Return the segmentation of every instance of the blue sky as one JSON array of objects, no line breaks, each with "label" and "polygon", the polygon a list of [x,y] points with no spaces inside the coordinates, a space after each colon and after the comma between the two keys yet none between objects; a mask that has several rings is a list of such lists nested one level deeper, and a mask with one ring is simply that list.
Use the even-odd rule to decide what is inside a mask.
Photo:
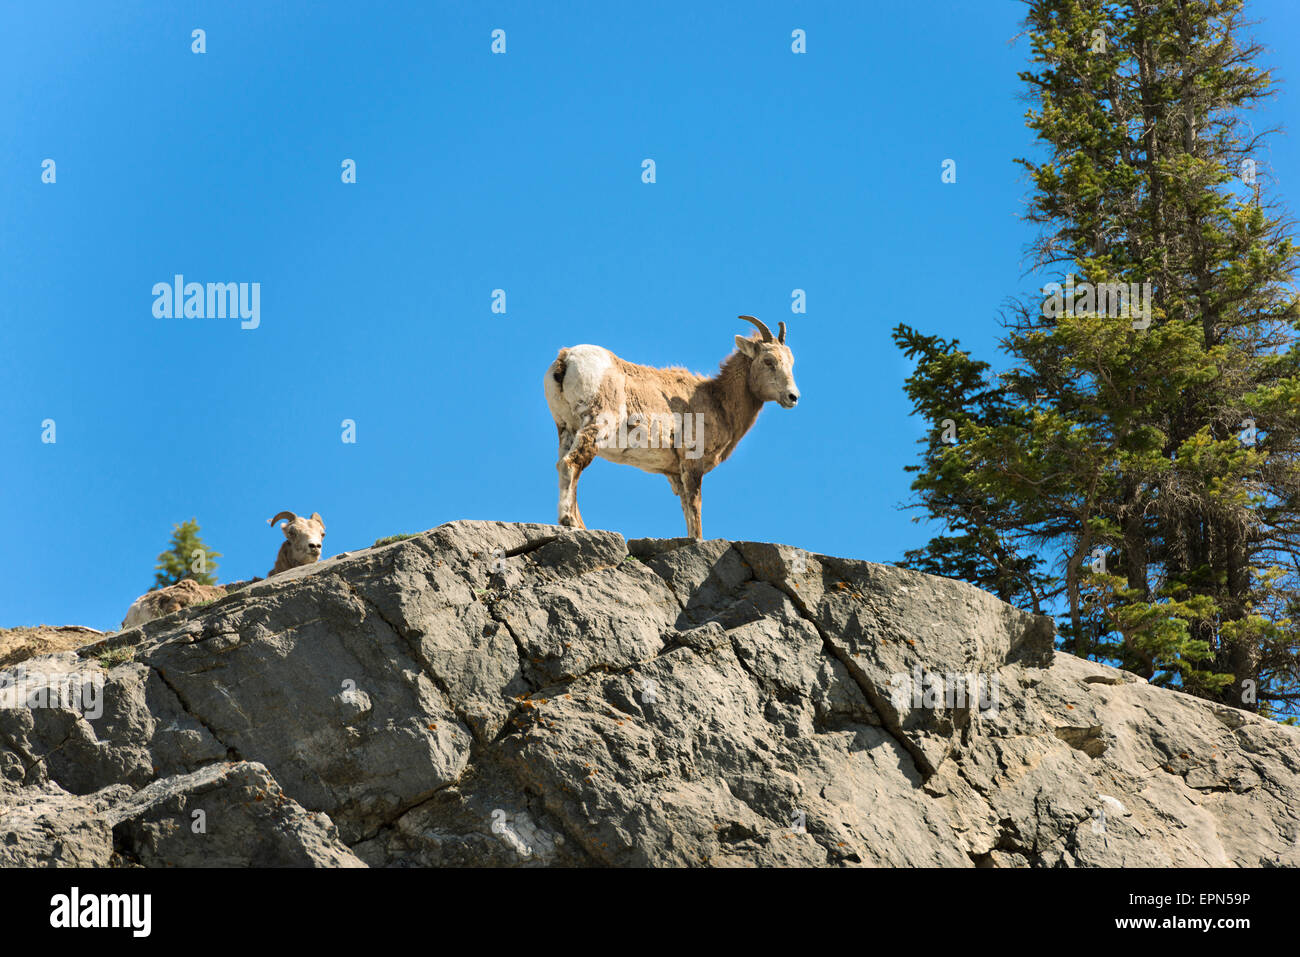
[{"label": "blue sky", "polygon": [[[733,458],[704,479],[705,536],[788,542],[821,552],[890,562],[928,537],[902,510],[921,431],[900,388],[909,368],[888,337],[898,321],[960,340],[992,360],[1001,306],[1029,289],[1023,254],[1032,229],[1018,219],[1028,185],[1012,158],[1035,153],[1016,74],[1027,57],[1019,3],[409,3],[66,3],[4,4],[0,28],[0,627],[44,623],[113,627],[147,587],[174,523],[196,516],[228,582],[267,573],[281,539],[266,520],[282,509],[325,516],[327,555],[460,518],[554,522],[556,504],[555,439],[541,380],[558,347],[594,341],[633,361],[713,371],[744,328],[739,313],[788,322],[802,400],[794,411],[769,406]],[[597,460],[581,480],[578,499],[588,524],[634,537],[684,535],[682,514],[664,479]],[[180,273],[189,281],[261,283],[261,323],[154,317],[152,287]],[[1300,6],[1283,0],[1256,0],[1252,10],[1283,87],[1258,122],[1295,126]],[[1296,139],[1280,136],[1268,158],[1294,211]],[[807,314],[790,313],[793,289],[807,290]],[[957,184],[940,183],[940,164],[956,159]],[[806,30],[807,54],[790,52],[793,29]],[[490,33],[506,30],[506,54],[492,55]],[[342,160],[356,161],[357,183],[341,183]],[[206,30],[206,54],[191,52],[193,29]],[[657,183],[641,182],[643,159],[656,161]],[[56,183],[40,182],[44,159],[56,160]],[[341,442],[343,419],[356,421],[356,444]],[[496,288],[506,290],[506,314],[490,311]],[[56,421],[56,443],[41,443],[44,419]]]}]

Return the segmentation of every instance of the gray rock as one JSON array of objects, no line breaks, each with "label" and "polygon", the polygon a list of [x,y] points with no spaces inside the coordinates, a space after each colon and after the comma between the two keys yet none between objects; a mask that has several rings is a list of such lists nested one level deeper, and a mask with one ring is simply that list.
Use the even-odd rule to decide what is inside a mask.
[{"label": "gray rock", "polygon": [[300,867],[305,866],[361,867],[365,866],[338,838],[337,830],[325,814],[308,812],[286,796],[262,765],[242,762],[208,765],[192,773],[159,779],[108,809],[107,816],[116,840],[133,863],[153,867]]},{"label": "gray rock", "polygon": [[72,795],[52,783],[47,782],[20,788],[7,783],[0,785],[0,867],[105,867],[115,863],[111,822],[105,813],[113,802],[131,793],[130,787],[116,786],[96,795],[82,796]]},{"label": "gray rock", "polygon": [[[613,533],[493,522],[456,522],[399,542],[347,554],[247,585],[208,607],[189,609],[77,649],[24,662],[30,672],[101,682],[96,714],[72,701],[20,701],[0,709],[0,864],[86,865],[545,866],[1166,866],[1300,864],[1300,730],[1144,683],[1125,673],[1053,652],[1051,621],[1019,611],[968,585],[886,566],[749,541],[624,540]],[[204,811],[206,833],[193,831],[194,810]]]}]

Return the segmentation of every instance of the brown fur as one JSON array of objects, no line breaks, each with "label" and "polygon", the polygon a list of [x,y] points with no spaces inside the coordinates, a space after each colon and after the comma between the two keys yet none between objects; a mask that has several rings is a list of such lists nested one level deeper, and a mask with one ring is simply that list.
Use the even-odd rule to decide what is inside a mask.
[{"label": "brown fur", "polygon": [[314,563],[320,559],[323,551],[324,523],[319,513],[313,513],[310,518],[300,517],[288,511],[277,514],[268,524],[273,524],[284,518],[289,518],[281,527],[286,539],[279,549],[274,567],[268,573],[268,578],[297,566]]},{"label": "brown fur", "polygon": [[[791,372],[794,357],[786,345],[757,333],[747,338],[737,336],[737,350],[724,360],[715,376],[707,377],[678,367],[656,368],[631,363],[614,355],[591,400],[565,381],[571,367],[571,349],[561,349],[548,373],[559,386],[557,399],[548,386],[548,403],[559,400],[570,419],[566,423],[553,407],[559,439],[560,523],[585,528],[576,500],[577,479],[597,455],[602,432],[601,416],[615,416],[622,422],[632,415],[699,414],[703,422],[703,442],[699,457],[688,456],[686,448],[661,449],[655,457],[622,461],[666,476],[675,494],[681,499],[689,536],[702,539],[701,490],[702,476],[727,459],[754,424],[764,402],[778,399],[791,408],[799,396]],[[582,420],[575,430],[573,419]]]},{"label": "brown fur", "polygon": [[201,585],[188,578],[169,586],[148,592],[133,603],[122,624],[123,629],[137,627],[146,622],[178,611],[193,604],[221,597],[226,594],[226,586],[211,586]]}]

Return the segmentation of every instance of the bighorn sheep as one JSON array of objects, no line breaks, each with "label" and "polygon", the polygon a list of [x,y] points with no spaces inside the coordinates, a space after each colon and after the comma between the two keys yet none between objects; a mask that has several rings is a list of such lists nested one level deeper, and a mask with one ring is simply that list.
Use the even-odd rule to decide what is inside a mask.
[{"label": "bighorn sheep", "polygon": [[130,607],[121,625],[122,630],[134,628],[154,619],[173,613],[191,605],[216,599],[227,595],[227,586],[199,584],[187,577],[172,585],[150,591],[136,599]]},{"label": "bighorn sheep", "polygon": [[314,563],[320,559],[322,551],[322,540],[325,534],[325,526],[319,513],[313,513],[310,518],[299,517],[290,511],[283,511],[267,522],[274,525],[284,519],[289,519],[282,527],[286,540],[280,547],[274,567],[267,573],[269,577],[297,566]]},{"label": "bighorn sheep", "polygon": [[659,369],[628,363],[600,346],[582,345],[561,349],[544,380],[546,398],[559,434],[559,495],[558,520],[561,525],[586,528],[575,501],[577,480],[595,456],[666,476],[673,491],[681,500],[689,537],[701,540],[701,478],[727,458],[754,423],[763,404],[771,400],[791,409],[800,397],[792,375],[793,354],[785,344],[785,323],[775,338],[765,324],[750,315],[738,317],[757,326],[759,334],[735,337],[736,351],[724,360],[717,374],[708,378],[680,368]]}]

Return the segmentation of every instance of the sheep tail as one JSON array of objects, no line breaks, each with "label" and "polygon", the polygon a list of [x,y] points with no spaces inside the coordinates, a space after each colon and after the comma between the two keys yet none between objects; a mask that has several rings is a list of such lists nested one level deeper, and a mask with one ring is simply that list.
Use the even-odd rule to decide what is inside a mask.
[{"label": "sheep tail", "polygon": [[567,370],[567,360],[569,349],[564,348],[559,351],[556,359],[553,363],[550,370],[552,376],[554,380],[562,389],[564,377]]}]

